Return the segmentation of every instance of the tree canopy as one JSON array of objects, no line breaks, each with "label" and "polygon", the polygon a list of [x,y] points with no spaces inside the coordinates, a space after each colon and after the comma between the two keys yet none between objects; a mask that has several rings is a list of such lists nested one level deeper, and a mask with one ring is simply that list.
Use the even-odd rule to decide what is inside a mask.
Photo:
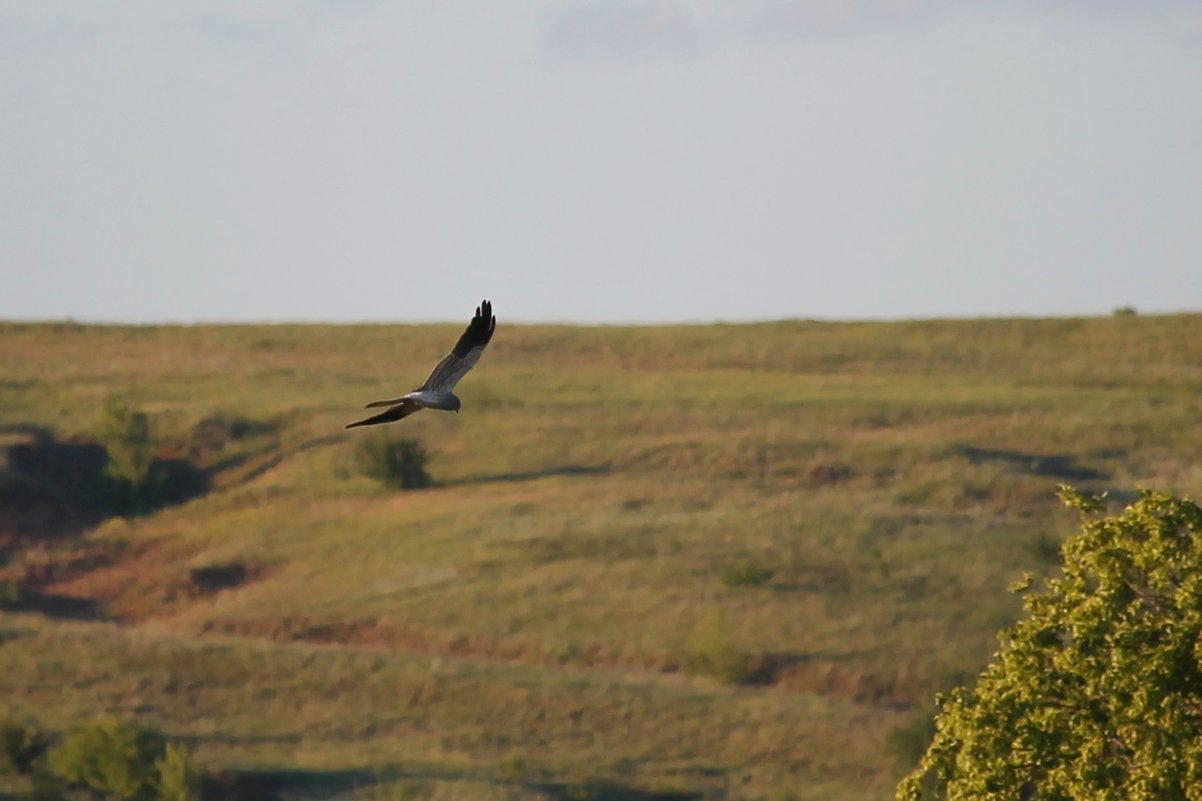
[{"label": "tree canopy", "polygon": [[1194,502],[1148,490],[1118,515],[1104,515],[1105,501],[1062,487],[1064,501],[1082,512],[1082,529],[1064,542],[1062,575],[1036,592],[1030,575],[1013,589],[1025,593],[1023,619],[1002,635],[1002,647],[973,688],[960,688],[940,698],[934,740],[916,768],[897,786],[898,801],[919,801],[924,798],[1062,801],[1070,798],[1097,801],[1202,801],[1202,510]]}]

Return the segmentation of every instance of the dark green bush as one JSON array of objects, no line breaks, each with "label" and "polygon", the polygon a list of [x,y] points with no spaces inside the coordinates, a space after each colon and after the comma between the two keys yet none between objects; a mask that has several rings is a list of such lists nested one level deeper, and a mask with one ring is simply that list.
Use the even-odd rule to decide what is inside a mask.
[{"label": "dark green bush", "polygon": [[106,401],[96,424],[96,435],[107,457],[103,475],[99,476],[95,490],[98,500],[111,511],[121,514],[137,513],[144,510],[150,482],[154,441],[149,416],[117,396],[110,396]]},{"label": "dark green bush", "polygon": [[355,448],[355,460],[357,468],[362,474],[394,487],[405,489],[417,489],[427,487],[431,484],[431,479],[425,468],[428,461],[428,455],[420,443],[411,439],[393,439],[383,435],[362,439]]},{"label": "dark green bush", "polygon": [[157,801],[160,775],[159,763],[167,752],[167,740],[159,733],[116,718],[106,717],[77,726],[68,733],[63,742],[48,752],[49,765],[54,774],[71,783],[86,787],[102,797],[130,801]]},{"label": "dark green bush", "polygon": [[35,764],[48,748],[49,738],[35,726],[13,721],[0,722],[0,775],[9,774],[30,775],[33,771]]},{"label": "dark green bush", "polygon": [[151,417],[118,396],[111,396],[106,402],[96,424],[96,436],[104,451],[105,461],[103,471],[92,480],[93,499],[105,511],[112,514],[135,515],[145,514],[166,505],[183,502],[206,491],[209,485],[209,475],[191,459],[180,456],[155,456],[160,444],[155,437]]},{"label": "dark green bush", "polygon": [[106,401],[97,424],[97,438],[105,448],[108,456],[106,473],[115,479],[126,482],[136,488],[145,483],[149,474],[152,457],[153,440],[149,416],[118,397],[112,396]]}]

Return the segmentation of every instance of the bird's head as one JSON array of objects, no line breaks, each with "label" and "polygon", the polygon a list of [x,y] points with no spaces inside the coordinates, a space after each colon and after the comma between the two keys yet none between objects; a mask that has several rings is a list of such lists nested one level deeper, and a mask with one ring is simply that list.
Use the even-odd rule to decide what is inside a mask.
[{"label": "bird's head", "polygon": [[461,406],[461,401],[459,397],[452,395],[451,398],[451,408],[455,413],[459,413]]}]

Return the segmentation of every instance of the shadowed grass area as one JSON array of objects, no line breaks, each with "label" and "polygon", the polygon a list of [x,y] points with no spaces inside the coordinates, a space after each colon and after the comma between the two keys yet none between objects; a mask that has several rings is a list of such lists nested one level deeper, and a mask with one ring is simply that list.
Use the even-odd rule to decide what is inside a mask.
[{"label": "shadowed grass area", "polygon": [[[321,771],[394,769],[406,775],[444,774],[450,770],[506,784],[573,780],[653,787],[706,766],[726,776],[730,748],[775,749],[803,747],[831,773],[854,781],[871,750],[849,737],[828,741],[822,731],[850,713],[857,719],[889,718],[888,713],[859,710],[848,700],[737,691],[718,685],[624,671],[532,666],[492,660],[411,654],[389,649],[320,646],[218,637],[198,639],[98,624],[88,626],[27,620],[14,641],[0,649],[0,670],[25,693],[5,700],[16,714],[37,717],[54,729],[97,711],[138,718],[195,747],[198,759],[211,763]],[[752,738],[742,743],[730,737],[754,729]],[[56,701],[47,707],[38,696],[52,691]]]},{"label": "shadowed grass area", "polygon": [[463,414],[420,413],[390,429],[426,449],[431,487],[396,492],[359,473],[354,433],[341,431],[367,401],[416,386],[458,333],[459,326],[97,326],[0,323],[0,449],[19,448],[36,428],[86,451],[99,408],[115,394],[148,413],[165,456],[196,461],[208,481],[202,495],[136,518],[54,517],[54,501],[30,500],[19,461],[0,473],[0,548],[34,595],[86,606],[95,622],[62,620],[31,610],[0,617],[0,672],[14,689],[1,703],[58,731],[78,717],[110,712],[138,717],[196,745],[198,757],[217,769],[290,774],[286,792],[297,799],[395,793],[415,797],[886,799],[899,766],[893,746],[934,692],[978,669],[1019,607],[1004,587],[1024,570],[1054,571],[1061,534],[1075,525],[1054,497],[1059,481],[1122,494],[1141,484],[1195,494],[1202,486],[1202,316],[819,324],[814,322],[648,328],[502,325],[482,362],[460,386]]}]

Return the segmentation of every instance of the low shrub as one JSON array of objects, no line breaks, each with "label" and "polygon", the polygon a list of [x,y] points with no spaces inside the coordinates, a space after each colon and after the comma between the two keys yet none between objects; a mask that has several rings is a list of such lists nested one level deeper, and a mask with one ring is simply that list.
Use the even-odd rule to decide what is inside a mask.
[{"label": "low shrub", "polygon": [[421,443],[411,439],[395,439],[384,436],[365,437],[355,448],[355,462],[360,473],[390,486],[406,489],[417,489],[427,487],[431,484],[431,478],[425,469],[429,458]]},{"label": "low shrub", "polygon": [[167,742],[160,733],[117,718],[107,717],[76,726],[69,732],[61,743],[48,753],[50,771],[68,782],[86,787],[102,797],[130,801],[157,801],[160,775],[159,763],[167,754]]},{"label": "low shrub", "polygon": [[49,745],[49,737],[33,725],[9,721],[0,722],[0,775],[8,774],[29,775],[33,773],[35,764],[46,751]]},{"label": "low shrub", "polygon": [[720,609],[712,608],[699,621],[691,637],[684,665],[688,672],[701,675],[707,675],[729,684],[746,684],[754,678],[753,660],[748,654],[738,648],[731,638]]},{"label": "low shrub", "polygon": [[97,423],[97,438],[104,447],[108,456],[106,474],[116,481],[127,485],[135,491],[147,481],[152,459],[153,439],[149,415],[116,396],[107,399]]}]

